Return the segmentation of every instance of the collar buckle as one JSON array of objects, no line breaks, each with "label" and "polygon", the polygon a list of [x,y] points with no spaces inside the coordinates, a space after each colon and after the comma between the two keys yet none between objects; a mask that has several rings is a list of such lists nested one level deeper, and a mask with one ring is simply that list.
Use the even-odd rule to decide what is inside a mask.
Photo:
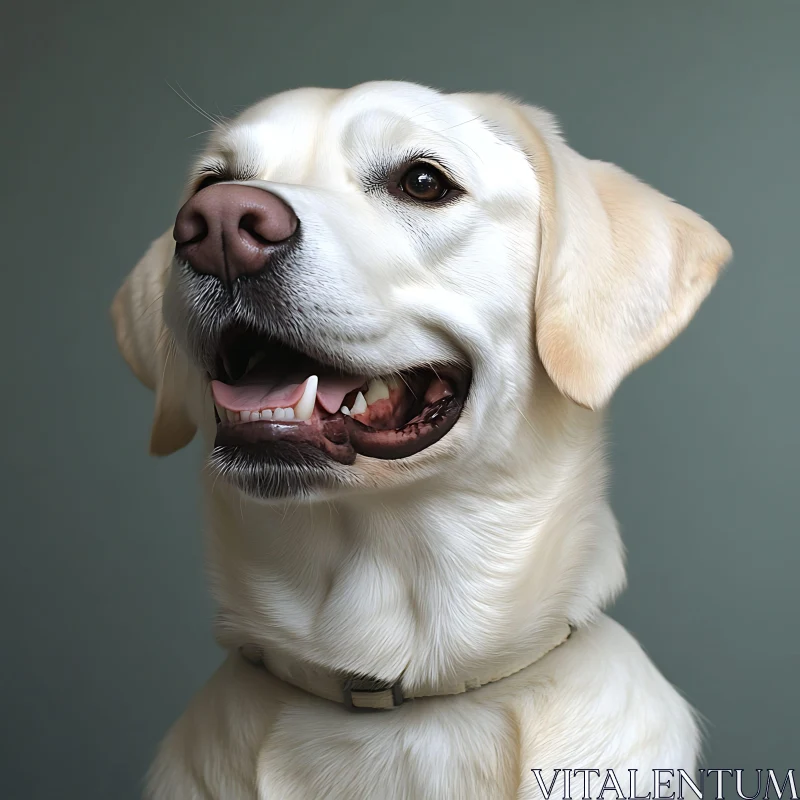
[{"label": "collar buckle", "polygon": [[349,678],[344,681],[342,687],[343,703],[349,711],[356,712],[390,710],[403,704],[405,699],[400,682],[391,683],[370,678]]}]

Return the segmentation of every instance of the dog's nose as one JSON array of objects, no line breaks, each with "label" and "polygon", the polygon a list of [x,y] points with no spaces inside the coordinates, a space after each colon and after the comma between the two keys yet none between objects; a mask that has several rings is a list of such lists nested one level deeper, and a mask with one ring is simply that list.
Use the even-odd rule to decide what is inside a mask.
[{"label": "dog's nose", "polygon": [[201,190],[186,202],[177,215],[173,233],[176,244],[176,256],[186,261],[196,272],[213,275],[228,283],[243,275],[254,275],[264,270],[275,252],[291,240],[297,231],[298,221],[292,209],[274,194],[256,187],[233,184],[211,185]]}]

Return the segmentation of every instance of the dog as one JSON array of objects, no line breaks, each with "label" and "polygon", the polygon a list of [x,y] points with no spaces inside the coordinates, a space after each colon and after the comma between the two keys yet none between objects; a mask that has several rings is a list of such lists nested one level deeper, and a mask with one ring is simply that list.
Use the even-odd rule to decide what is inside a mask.
[{"label": "dog", "polygon": [[441,92],[404,82],[372,82],[345,91],[310,88],[277,94],[217,127],[193,171],[173,228],[155,241],[116,295],[112,309],[118,346],[136,376],[156,393],[150,451],[166,456],[202,435],[210,578],[218,610],[214,633],[229,655],[168,734],[149,773],[147,795],[154,800],[266,798],[539,798],[574,769],[694,769],[700,739],[694,713],[623,628],[601,612],[625,585],[623,546],[607,498],[603,411],[623,377],[664,348],[686,326],[732,254],[729,244],[708,222],[613,165],[583,157],[567,145],[552,114],[501,95]]}]

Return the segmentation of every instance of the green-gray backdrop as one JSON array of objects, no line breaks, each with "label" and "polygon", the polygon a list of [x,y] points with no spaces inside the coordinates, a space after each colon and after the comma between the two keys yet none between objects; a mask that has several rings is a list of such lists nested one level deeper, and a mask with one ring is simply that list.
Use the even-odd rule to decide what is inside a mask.
[{"label": "green-gray backdrop", "polygon": [[196,447],[160,462],[146,456],[151,397],[128,372],[115,350],[106,311],[112,294],[150,241],[171,223],[188,163],[209,125],[168,87],[181,87],[209,112],[229,114],[277,90],[304,85],[342,86],[377,78],[409,79],[452,90],[504,90],[557,112],[571,143],[586,155],[614,161],[710,219],[733,243],[736,259],[688,331],[668,351],[627,380],[612,406],[613,499],[628,549],[630,586],[613,611],[706,719],[708,767],[800,769],[800,638],[798,620],[798,355],[800,123],[800,2],[567,2],[436,0],[199,3],[164,0],[59,2],[4,5],[2,30],[2,168],[2,495],[0,562],[3,625],[0,694],[0,796],[9,800],[135,798],[157,740],[221,658],[210,637],[211,606],[204,590]]}]

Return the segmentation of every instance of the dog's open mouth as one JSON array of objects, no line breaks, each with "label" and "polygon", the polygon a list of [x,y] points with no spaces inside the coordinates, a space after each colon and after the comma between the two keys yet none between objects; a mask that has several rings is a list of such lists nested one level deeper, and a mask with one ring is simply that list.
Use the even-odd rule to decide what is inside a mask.
[{"label": "dog's open mouth", "polygon": [[347,373],[246,328],[229,329],[221,338],[216,368],[211,385],[218,423],[216,447],[269,448],[270,444],[313,446],[339,463],[352,464],[357,454],[383,459],[396,459],[410,456],[434,444],[450,430],[459,417],[469,389],[470,371],[464,367],[442,366],[421,367],[383,376]]}]

